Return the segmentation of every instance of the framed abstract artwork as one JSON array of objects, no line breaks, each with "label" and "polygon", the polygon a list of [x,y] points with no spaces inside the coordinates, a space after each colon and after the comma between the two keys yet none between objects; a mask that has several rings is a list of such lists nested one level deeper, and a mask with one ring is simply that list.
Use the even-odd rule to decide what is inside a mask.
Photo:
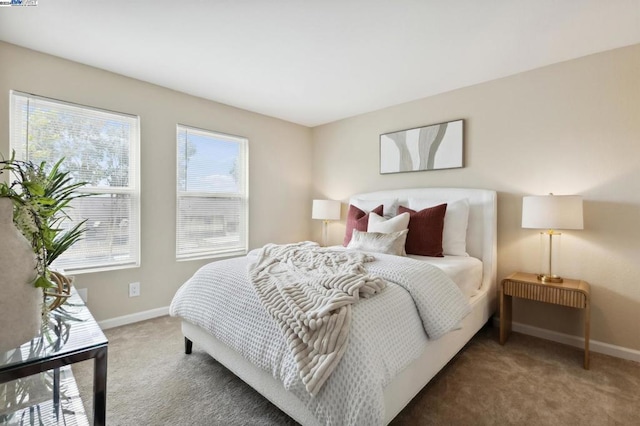
[{"label": "framed abstract artwork", "polygon": [[380,174],[406,172],[458,168],[463,167],[463,119],[454,121],[394,132],[380,135]]}]

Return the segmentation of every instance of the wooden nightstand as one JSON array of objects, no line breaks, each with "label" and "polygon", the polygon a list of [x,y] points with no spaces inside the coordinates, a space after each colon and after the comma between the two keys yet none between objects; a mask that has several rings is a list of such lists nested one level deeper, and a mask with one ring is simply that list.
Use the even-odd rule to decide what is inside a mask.
[{"label": "wooden nightstand", "polygon": [[538,301],[577,308],[585,309],[584,322],[584,340],[585,344],[584,363],[584,368],[589,369],[590,302],[590,287],[588,283],[580,280],[564,279],[564,283],[541,283],[535,274],[516,272],[502,280],[500,287],[500,345],[505,343],[511,331],[512,321],[512,297]]}]

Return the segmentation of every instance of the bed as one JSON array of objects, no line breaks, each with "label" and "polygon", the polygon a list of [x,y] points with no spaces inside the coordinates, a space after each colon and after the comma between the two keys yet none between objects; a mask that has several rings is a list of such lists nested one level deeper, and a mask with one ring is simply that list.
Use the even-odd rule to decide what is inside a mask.
[{"label": "bed", "polygon": [[[392,216],[398,204],[406,206],[421,200],[436,200],[452,204],[463,199],[468,206],[468,218],[463,249],[469,256],[447,256],[426,260],[433,263],[455,282],[468,300],[469,312],[455,329],[436,339],[428,339],[423,331],[418,351],[396,371],[385,364],[385,379],[379,390],[364,392],[378,395],[371,401],[365,402],[359,409],[344,415],[331,413],[321,406],[323,395],[310,399],[291,384],[296,378],[277,377],[284,361],[271,368],[248,360],[253,344],[242,337],[224,330],[220,320],[215,324],[204,326],[202,322],[188,319],[185,311],[199,311],[199,318],[207,317],[205,304],[180,309],[174,298],[171,314],[183,317],[182,326],[187,354],[191,349],[192,342],[203,349],[295,420],[304,425],[335,424],[369,424],[373,417],[378,424],[388,424],[428,382],[437,374],[492,316],[497,307],[496,270],[496,192],[490,190],[458,188],[417,188],[410,189],[380,191],[353,195],[349,204],[375,204],[381,200],[395,200],[396,205],[390,208]],[[346,373],[340,364],[324,386],[336,393],[354,380],[339,377]],[[385,303],[385,292],[398,295],[402,290],[386,290],[371,299],[370,305]],[[361,355],[356,352],[359,345],[350,341],[344,357],[352,360]],[[378,417],[360,416],[359,411],[365,412],[373,408],[379,410]],[[381,343],[394,340],[391,336],[374,336]],[[240,259],[230,259],[227,264],[242,268]],[[346,402],[351,391],[339,398]],[[252,316],[256,313],[247,310],[246,315]],[[226,297],[225,293],[217,293],[219,297]],[[416,262],[403,257],[405,262]],[[409,256],[423,261],[422,257]],[[354,308],[354,318],[359,314]],[[355,342],[359,339],[349,337]],[[375,354],[369,356],[377,359]]]}]

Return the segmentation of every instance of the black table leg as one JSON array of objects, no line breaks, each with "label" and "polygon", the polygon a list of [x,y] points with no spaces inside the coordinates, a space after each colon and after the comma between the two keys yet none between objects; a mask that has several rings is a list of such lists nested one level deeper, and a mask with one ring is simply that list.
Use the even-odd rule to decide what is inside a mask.
[{"label": "black table leg", "polygon": [[107,371],[107,346],[99,350],[94,359],[94,426],[104,426],[106,422],[106,393]]},{"label": "black table leg", "polygon": [[53,368],[53,406],[55,418],[57,423],[59,421],[60,407],[60,368]]},{"label": "black table leg", "polygon": [[184,339],[185,343],[185,354],[191,354],[192,352],[192,348],[193,342],[189,339],[185,337]]}]

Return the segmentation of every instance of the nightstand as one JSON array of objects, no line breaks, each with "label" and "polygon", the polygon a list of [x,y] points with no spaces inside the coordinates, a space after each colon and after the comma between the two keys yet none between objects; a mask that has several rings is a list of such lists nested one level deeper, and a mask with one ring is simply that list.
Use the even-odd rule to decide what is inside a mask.
[{"label": "nightstand", "polygon": [[511,331],[512,321],[512,298],[514,297],[576,308],[585,309],[584,322],[584,341],[585,345],[584,360],[584,368],[589,369],[590,302],[590,287],[587,282],[580,280],[564,279],[564,283],[541,283],[535,274],[516,272],[502,280],[500,287],[500,345],[505,343]]}]

